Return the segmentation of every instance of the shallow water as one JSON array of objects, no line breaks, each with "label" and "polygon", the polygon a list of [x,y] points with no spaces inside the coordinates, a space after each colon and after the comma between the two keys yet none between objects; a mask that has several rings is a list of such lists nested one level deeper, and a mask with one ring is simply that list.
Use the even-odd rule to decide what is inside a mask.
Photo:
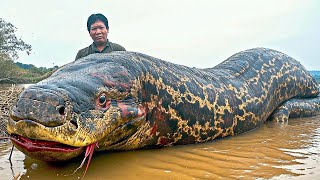
[{"label": "shallow water", "polygon": [[[109,152],[95,153],[87,173],[85,179],[194,179],[317,179],[320,175],[320,116],[315,117],[291,119],[287,124],[279,124],[271,122],[267,122],[261,127],[251,132],[233,137],[221,139],[206,143],[171,147],[167,148],[142,150],[123,152]],[[9,143],[0,142],[0,175],[1,179],[11,179],[15,176],[22,179],[80,179],[84,171],[84,167],[72,175],[73,171],[81,164],[82,158],[75,159],[67,163],[51,164],[29,158],[23,155],[22,153],[15,149],[12,156],[12,167],[8,159],[12,145]]]}]

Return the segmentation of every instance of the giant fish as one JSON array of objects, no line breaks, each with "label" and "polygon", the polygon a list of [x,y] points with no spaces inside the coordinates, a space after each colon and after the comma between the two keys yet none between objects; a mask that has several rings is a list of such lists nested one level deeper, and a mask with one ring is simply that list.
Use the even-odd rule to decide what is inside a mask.
[{"label": "giant fish", "polygon": [[[63,66],[46,79],[25,89],[20,95],[16,104],[12,109],[11,118],[8,123],[7,129],[15,146],[28,156],[46,161],[64,161],[84,154],[91,157],[94,151],[113,150],[128,150],[207,142],[219,138],[239,134],[253,130],[268,120],[287,121],[289,117],[314,116],[320,113],[320,101],[318,84],[305,68],[297,61],[283,53],[274,50],[263,48],[256,48],[237,53],[213,68],[193,68],[168,62],[138,52],[114,52],[106,54],[93,54]],[[194,59],[200,63],[202,59]]]}]

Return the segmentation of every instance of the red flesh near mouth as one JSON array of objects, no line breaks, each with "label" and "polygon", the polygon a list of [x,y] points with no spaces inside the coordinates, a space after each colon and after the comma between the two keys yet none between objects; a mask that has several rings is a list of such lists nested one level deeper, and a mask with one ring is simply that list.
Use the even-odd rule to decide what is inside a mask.
[{"label": "red flesh near mouth", "polygon": [[82,162],[79,167],[75,170],[73,174],[78,170],[83,167],[83,166],[85,162],[87,157],[89,156],[89,157],[86,168],[85,170],[82,178],[84,177],[87,171],[90,164],[91,160],[94,150],[94,149],[96,145],[99,149],[97,141],[96,143],[91,144],[87,146],[86,147],[85,157],[84,158]]},{"label": "red flesh near mouth", "polygon": [[30,152],[40,151],[44,151],[63,152],[71,152],[76,151],[84,147],[75,147],[71,146],[56,142],[40,140],[35,140],[24,137],[17,135],[12,135],[10,139],[23,148]]},{"label": "red flesh near mouth", "polygon": [[[74,147],[66,145],[61,143],[49,141],[37,140],[30,139],[22,136],[16,135],[11,135],[10,139],[16,144],[22,147],[28,151],[31,152],[42,151],[63,152],[72,152],[80,149],[84,147]],[[95,146],[99,147],[97,142],[86,146],[86,149],[85,156],[80,166],[76,169],[74,173],[83,166],[88,156],[88,160],[86,168],[84,172],[83,177],[84,177],[87,171],[90,164],[95,147]]]}]

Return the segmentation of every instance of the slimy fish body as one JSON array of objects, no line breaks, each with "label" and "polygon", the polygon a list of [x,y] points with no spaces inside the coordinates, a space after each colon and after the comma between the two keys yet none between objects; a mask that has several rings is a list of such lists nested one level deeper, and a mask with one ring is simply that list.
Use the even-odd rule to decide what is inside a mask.
[{"label": "slimy fish body", "polygon": [[83,58],[62,67],[48,78],[24,90],[17,103],[13,108],[8,125],[8,131],[15,146],[27,155],[36,158],[48,161],[56,161],[67,160],[80,155],[90,145],[90,151],[97,150],[130,150],[135,149],[207,142],[219,138],[239,134],[253,130],[269,119],[274,119],[278,121],[285,121],[290,117],[310,116],[319,114],[319,106],[320,102],[318,85],[305,68],[298,62],[292,58],[280,52],[263,48],[256,48],[237,53],[213,68],[198,69],[175,64],[139,53],[131,52],[115,52],[108,54],[94,54]]}]

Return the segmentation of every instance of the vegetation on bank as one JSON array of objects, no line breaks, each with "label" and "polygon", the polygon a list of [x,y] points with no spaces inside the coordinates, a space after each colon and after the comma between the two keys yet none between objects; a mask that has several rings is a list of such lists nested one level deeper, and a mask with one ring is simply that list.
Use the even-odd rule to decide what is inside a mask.
[{"label": "vegetation on bank", "polygon": [[38,68],[33,65],[28,65],[20,63],[14,63],[19,58],[18,53],[20,51],[24,51],[28,54],[30,54],[32,49],[31,45],[24,42],[21,38],[17,38],[15,33],[17,29],[14,25],[9,22],[6,22],[4,19],[0,18],[0,84],[7,84],[30,83],[35,83],[49,76],[54,70],[58,68],[57,66],[50,68],[46,68],[42,67]]},{"label": "vegetation on bank", "polygon": [[20,63],[19,62],[15,63],[14,61],[8,60],[4,60],[0,59],[0,70],[1,68],[0,75],[0,84],[26,84],[35,83],[40,81],[46,78],[52,74],[58,67],[59,66],[55,66],[51,68],[39,67],[40,68],[33,66],[35,65],[28,65]]}]

